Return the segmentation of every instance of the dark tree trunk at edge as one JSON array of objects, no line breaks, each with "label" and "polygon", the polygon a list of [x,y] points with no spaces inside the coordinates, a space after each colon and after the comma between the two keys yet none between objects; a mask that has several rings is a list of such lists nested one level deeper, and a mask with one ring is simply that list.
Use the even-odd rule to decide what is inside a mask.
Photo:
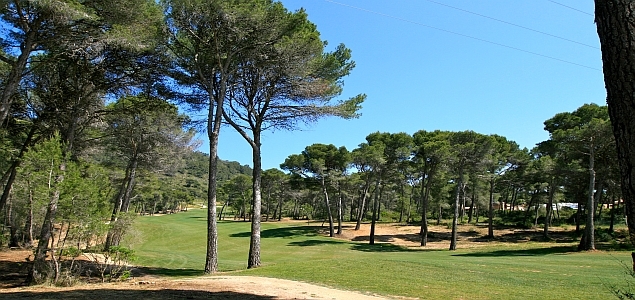
[{"label": "dark tree trunk at edge", "polygon": [[[621,178],[622,196],[625,202],[628,227],[631,243],[635,244],[635,145],[635,104],[635,86],[632,81],[635,76],[635,18],[635,2],[628,0],[595,0],[595,19],[601,45],[605,84],[607,92],[607,102],[616,142]],[[633,267],[635,271],[635,259]]]}]

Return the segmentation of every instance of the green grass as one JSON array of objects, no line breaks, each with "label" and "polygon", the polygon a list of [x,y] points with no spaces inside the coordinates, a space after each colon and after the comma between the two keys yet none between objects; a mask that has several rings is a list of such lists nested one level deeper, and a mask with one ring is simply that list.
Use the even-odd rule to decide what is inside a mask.
[{"label": "green grass", "polygon": [[[283,223],[262,223],[262,267],[245,271],[248,253],[250,224],[246,222],[227,222],[219,222],[219,267],[221,271],[239,275],[265,276],[310,282],[342,289],[396,296],[415,297],[426,299],[611,299],[610,285],[625,287],[628,279],[623,265],[630,266],[630,252],[621,251],[601,252],[572,252],[576,249],[569,244],[545,243],[533,243],[499,244],[488,247],[453,251],[406,248],[388,244],[370,245],[333,239],[318,234],[319,224]],[[202,275],[205,257],[206,235],[205,210],[191,210],[179,214],[157,217],[139,217],[135,223],[137,241],[131,244],[139,257],[138,263],[156,274],[171,276],[183,276]]]}]

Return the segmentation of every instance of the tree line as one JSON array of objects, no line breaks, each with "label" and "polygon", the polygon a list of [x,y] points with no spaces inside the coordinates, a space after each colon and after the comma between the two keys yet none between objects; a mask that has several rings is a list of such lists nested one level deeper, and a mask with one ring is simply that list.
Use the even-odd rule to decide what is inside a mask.
[{"label": "tree line", "polygon": [[[601,218],[610,221],[610,232],[617,218],[623,215],[614,139],[611,135],[607,107],[594,104],[586,104],[572,112],[560,113],[544,122],[545,128],[550,134],[550,139],[538,144],[532,149],[520,149],[516,143],[496,134],[486,135],[470,131],[453,132],[420,130],[413,134],[377,132],[368,135],[365,142],[350,151],[344,147],[322,144],[308,145],[302,153],[290,155],[280,166],[286,173],[274,168],[263,172],[264,208],[265,219],[279,219],[283,216],[299,219],[324,219],[329,225],[329,236],[342,233],[342,221],[355,221],[357,231],[364,220],[371,222],[370,244],[374,243],[375,221],[416,223],[421,225],[421,246],[426,246],[430,216],[439,224],[446,218],[451,218],[452,236],[450,250],[456,249],[456,229],[458,224],[487,221],[489,239],[494,237],[495,222],[501,222],[501,216],[516,216],[516,221],[505,225],[527,227],[544,225],[544,238],[549,238],[549,228],[556,217],[569,217],[583,237],[579,249],[595,250],[594,221]],[[243,219],[249,218],[249,190],[248,177],[237,177],[222,185],[224,201],[233,204]],[[577,204],[577,210],[572,210],[569,203]],[[568,203],[564,209],[559,203]]]}]

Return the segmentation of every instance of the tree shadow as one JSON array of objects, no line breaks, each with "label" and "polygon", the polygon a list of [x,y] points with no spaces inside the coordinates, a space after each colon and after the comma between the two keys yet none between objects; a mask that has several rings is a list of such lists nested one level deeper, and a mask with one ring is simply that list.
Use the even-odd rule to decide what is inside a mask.
[{"label": "tree shadow", "polygon": [[175,277],[187,277],[200,276],[204,275],[204,271],[200,269],[169,269],[165,268],[145,267],[136,267],[132,268],[132,275],[136,277],[140,277],[146,275],[158,276]]},{"label": "tree shadow", "polygon": [[493,239],[486,236],[480,236],[472,237],[467,240],[474,242],[490,242],[494,241],[506,243],[524,243],[532,241],[546,242],[546,241],[558,243],[572,243],[577,241],[574,231],[566,231],[550,232],[547,239],[544,238],[542,231],[530,230],[515,230],[514,232],[510,233],[496,235],[496,231]]},{"label": "tree shadow", "polygon": [[[296,236],[317,236],[321,230],[317,227],[313,226],[294,226],[292,227],[284,227],[267,229],[261,231],[261,238],[290,238]],[[242,232],[231,234],[230,237],[250,237],[251,233],[248,231],[246,232]]]},{"label": "tree shadow", "polygon": [[77,290],[49,292],[22,291],[2,293],[2,299],[10,300],[17,299],[108,299],[170,299],[223,299],[236,300],[240,299],[255,300],[263,300],[276,299],[276,297],[270,296],[264,296],[240,292],[225,291],[215,292],[196,290],[184,290],[172,289],[150,290],[100,289],[85,290],[79,289]]},{"label": "tree shadow", "polygon": [[30,264],[25,262],[4,261],[0,261],[0,289],[5,288],[11,288],[15,287],[24,286],[27,276],[27,269]]},{"label": "tree shadow", "polygon": [[288,246],[298,246],[302,247],[309,246],[332,245],[339,244],[345,244],[348,242],[333,240],[322,240],[313,239],[309,240],[292,242],[289,243]]},{"label": "tree shadow", "polygon": [[554,247],[548,247],[528,249],[506,250],[485,251],[481,252],[477,252],[458,254],[454,254],[451,256],[464,257],[489,257],[512,256],[537,256],[555,254],[564,254],[572,252],[577,252],[577,248],[574,246],[558,246]]},{"label": "tree shadow", "polygon": [[393,244],[389,243],[377,243],[373,245],[367,244],[356,243],[351,246],[352,251],[353,250],[365,252],[385,252],[383,253],[390,252],[421,252],[432,251],[429,249],[415,249]]}]

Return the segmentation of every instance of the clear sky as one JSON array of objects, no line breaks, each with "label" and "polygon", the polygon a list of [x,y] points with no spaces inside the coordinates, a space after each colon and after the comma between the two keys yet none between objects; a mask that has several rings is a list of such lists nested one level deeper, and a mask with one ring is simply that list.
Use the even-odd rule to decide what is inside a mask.
[{"label": "clear sky", "polygon": [[[593,14],[593,0],[281,0],[290,11],[304,8],[331,50],[341,42],[350,48],[357,66],[346,79],[342,99],[364,92],[367,96],[359,119],[347,120],[327,118],[299,131],[281,131],[264,133],[262,147],[263,169],[276,168],[291,154],[300,153],[305,147],[314,143],[332,144],[353,150],[372,132],[404,132],[411,134],[419,130],[472,130],[485,134],[499,134],[517,142],[522,147],[532,148],[536,143],[549,139],[542,122],[560,112],[572,111],[586,103],[605,104],[606,94],[603,81],[601,55]],[[231,127],[224,127],[220,134],[219,158],[251,165],[251,148]],[[208,153],[209,149],[206,139],[200,150]]]}]

